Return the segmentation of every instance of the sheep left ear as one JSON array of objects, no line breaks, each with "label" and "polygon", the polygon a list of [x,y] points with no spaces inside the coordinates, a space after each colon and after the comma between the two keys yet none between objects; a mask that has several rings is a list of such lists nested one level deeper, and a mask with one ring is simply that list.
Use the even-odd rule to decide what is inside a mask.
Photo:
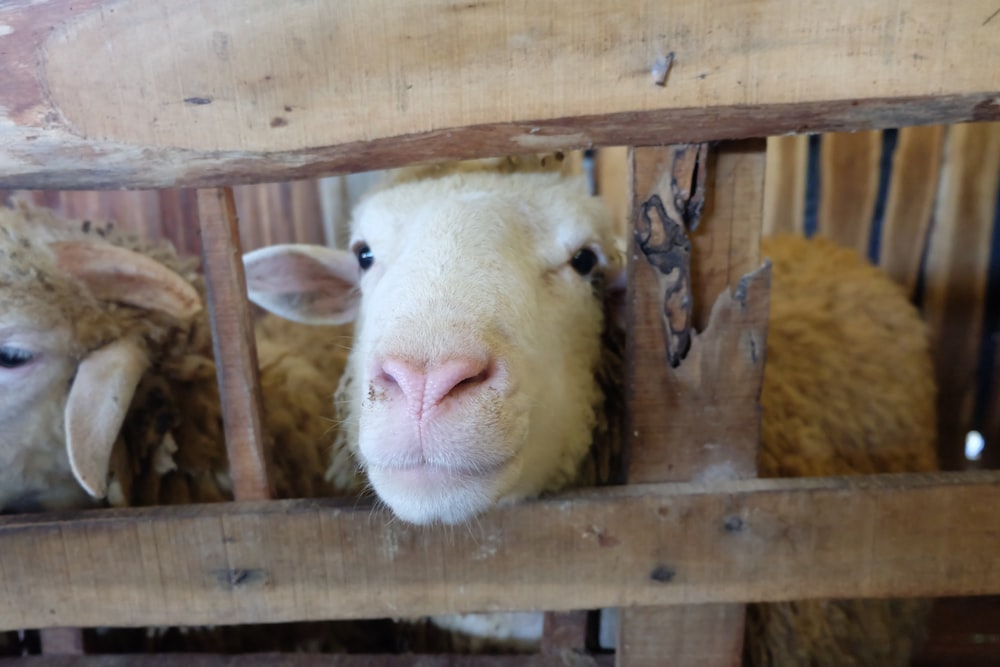
[{"label": "sheep left ear", "polygon": [[357,287],[359,272],[357,259],[351,253],[322,246],[305,244],[282,244],[260,248],[243,256],[249,300],[279,317],[306,324],[337,325],[353,321],[356,315],[360,299]]},{"label": "sheep left ear", "polygon": [[94,498],[103,498],[107,492],[107,479],[111,455],[137,386],[149,364],[145,354],[137,345],[127,340],[119,340],[93,352],[80,363],[68,397],[64,415],[67,452],[73,474],[82,487]]},{"label": "sheep left ear", "polygon": [[188,281],[159,262],[143,254],[105,242],[95,241],[58,241],[50,244],[59,268],[84,283],[97,298],[124,303],[141,308],[157,310],[180,319],[188,319],[202,309],[201,296]]}]

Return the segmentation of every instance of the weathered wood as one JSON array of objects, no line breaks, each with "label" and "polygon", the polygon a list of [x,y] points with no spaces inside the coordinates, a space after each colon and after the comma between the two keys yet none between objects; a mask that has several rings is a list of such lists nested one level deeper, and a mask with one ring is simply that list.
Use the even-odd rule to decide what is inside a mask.
[{"label": "weathered wood", "polygon": [[864,256],[868,255],[874,211],[877,199],[880,173],[879,165],[882,151],[882,133],[878,131],[839,133],[824,135],[821,140],[820,188],[818,232],[832,239],[841,246],[855,249]]},{"label": "weathered wood", "polygon": [[261,395],[254,331],[246,295],[246,289],[235,206],[232,189],[199,190],[198,197],[200,227],[204,246],[203,258],[213,335],[213,340],[230,471],[235,499],[240,500],[259,500],[271,497],[263,449],[263,430],[261,418]]},{"label": "weathered wood", "polygon": [[804,234],[804,220],[809,138],[806,134],[796,136],[770,137],[767,140],[766,159],[766,169],[763,214],[763,235],[768,236],[780,233]]},{"label": "weathered wood", "polygon": [[84,647],[82,630],[75,628],[55,627],[57,628],[45,628],[40,631],[40,640],[43,654],[51,655],[82,655]]},{"label": "weathered wood", "polygon": [[[366,618],[505,609],[585,609],[610,606],[713,603],[837,597],[918,597],[1000,593],[1000,530],[994,509],[1000,505],[1000,472],[975,471],[962,473],[778,480],[760,479],[613,487],[503,508],[489,513],[467,529],[408,526],[368,507],[338,507],[334,500],[252,502],[0,517],[0,596],[0,629],[59,626],[134,626],[288,621],[337,617]],[[503,550],[484,548],[502,542]]]},{"label": "weathered wood", "polygon": [[310,180],[288,183],[275,183],[236,187],[234,193],[239,219],[241,246],[244,252],[268,245],[280,243],[309,243],[322,244],[326,242],[319,188],[317,181]]},{"label": "weathered wood", "polygon": [[1000,124],[967,124],[948,128],[925,271],[924,314],[932,329],[936,374],[939,386],[939,455],[945,470],[963,467],[965,435],[970,430],[978,385],[977,378],[981,348],[981,336],[997,188],[1000,181]]},{"label": "weathered wood", "polygon": [[541,645],[541,653],[549,655],[560,655],[567,652],[582,653],[586,651],[587,645],[588,619],[589,612],[580,610],[562,612],[546,612],[544,621],[543,634]]},{"label": "weathered wood", "polygon": [[[843,0],[832,18],[822,0],[753,0],[748,2],[667,0],[577,1],[570,12],[563,1],[473,3],[352,0],[333,4],[320,0],[280,4],[249,0],[237,8],[210,0],[151,3],[140,0],[16,0],[0,9],[4,66],[0,74],[0,187],[133,187],[198,186],[290,178],[376,168],[439,157],[466,157],[604,145],[634,145],[1000,118],[1000,64],[992,0],[901,0],[891,3]],[[676,56],[661,86],[650,73],[667,52]]]},{"label": "weathered wood", "polygon": [[[625,610],[623,632],[619,635],[618,653],[628,657],[628,665],[712,666],[739,667],[743,642],[743,625],[744,605],[735,604],[707,604],[698,606],[670,607],[641,607]],[[652,640],[659,637],[659,642]]]},{"label": "weathered wood", "polygon": [[[759,427],[757,403],[764,360],[768,272],[737,286],[743,273],[758,266],[764,151],[748,151],[740,145],[721,154],[715,162],[719,171],[701,227],[691,235],[691,254],[704,265],[698,268],[699,285],[686,287],[665,303],[660,279],[635,245],[630,252],[629,330],[628,395],[632,401],[626,432],[629,442],[629,480],[638,482],[683,480],[710,468],[738,477],[751,476],[755,473]],[[667,149],[635,149],[634,158],[636,214],[660,225],[670,224],[673,235],[685,233],[660,213],[672,198],[674,153]],[[663,343],[664,319],[659,307],[680,310],[669,313],[676,349],[686,351],[685,334],[691,338],[690,351],[676,370],[667,374],[668,358]],[[691,297],[713,303],[712,322],[701,334],[691,335],[690,317],[684,314],[685,298],[690,303]],[[663,253],[655,259],[669,272],[683,272],[683,268],[669,266]],[[715,297],[732,286],[737,287],[735,296]],[[668,278],[672,285],[687,283],[688,277]],[[680,248],[686,236],[673,247]],[[659,239],[669,232],[659,231]]]},{"label": "weathered wood", "polygon": [[[629,479],[635,482],[713,478],[751,477],[755,474],[759,433],[759,397],[762,378],[768,304],[769,271],[742,276],[758,266],[765,164],[765,143],[724,144],[710,161],[703,152],[683,147],[633,149],[630,176],[635,233],[632,238],[629,295],[628,397]],[[658,666],[668,654],[672,665],[738,665],[742,645],[744,614],[743,605],[704,605],[700,606],[622,609],[619,613],[618,664],[622,667]],[[664,356],[664,330],[670,331],[663,364],[649,363]]]},{"label": "weathered wood", "polygon": [[595,174],[596,194],[600,195],[611,212],[616,229],[623,238],[627,237],[630,202],[628,191],[628,149],[622,145],[612,147],[601,147],[596,151],[595,162]]},{"label": "weathered wood", "polygon": [[894,280],[905,287],[912,299],[914,294],[927,241],[927,233],[933,214],[941,165],[942,142],[945,128],[940,126],[901,128],[893,161],[880,248],[879,265]]},{"label": "weathered wood", "polygon": [[[352,655],[266,654],[232,655],[169,654],[165,655],[113,655],[70,657],[28,657],[8,659],[0,658],[0,665],[12,667],[564,667],[567,663],[560,656],[524,655],[499,656],[479,655],[472,656],[450,655]],[[573,667],[611,667],[613,656],[581,656],[573,656]]]}]

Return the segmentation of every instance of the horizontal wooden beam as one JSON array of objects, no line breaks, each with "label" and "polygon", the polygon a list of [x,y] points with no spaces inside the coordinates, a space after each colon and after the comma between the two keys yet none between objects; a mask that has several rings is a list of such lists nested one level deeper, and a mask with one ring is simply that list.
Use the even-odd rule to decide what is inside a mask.
[{"label": "horizontal wooden beam", "polygon": [[1000,118],[1000,50],[994,0],[898,0],[894,2],[799,0],[702,1],[672,0],[559,0],[475,2],[448,0],[303,0],[298,2],[186,0],[158,4],[137,0],[14,0],[0,9],[0,186],[57,188],[201,186],[313,176],[322,173],[380,168],[423,160],[608,145],[660,144],[810,131],[872,128]]},{"label": "horizontal wooden beam", "polygon": [[501,508],[466,526],[414,527],[369,508],[339,507],[332,501],[279,501],[0,517],[0,629],[58,626],[129,626],[233,623],[423,615],[428,613],[528,609],[563,610],[618,606],[781,600],[823,597],[930,596],[1000,593],[1000,472],[971,472],[943,474],[663,484],[616,487]]},{"label": "horizontal wooden beam", "polygon": [[[492,656],[488,655],[374,655],[264,654],[230,655],[168,654],[166,655],[36,656],[8,659],[0,658],[0,665],[7,667],[563,667],[568,664],[563,656],[525,655]],[[587,656],[574,654],[571,664],[577,667],[610,667],[615,663],[612,655]]]}]

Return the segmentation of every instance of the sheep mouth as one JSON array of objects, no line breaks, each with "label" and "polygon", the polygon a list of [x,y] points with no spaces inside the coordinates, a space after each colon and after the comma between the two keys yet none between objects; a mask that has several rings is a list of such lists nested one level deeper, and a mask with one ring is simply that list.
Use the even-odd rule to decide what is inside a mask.
[{"label": "sheep mouth", "polygon": [[451,479],[484,479],[496,476],[512,463],[512,459],[506,459],[501,461],[478,464],[451,465],[424,461],[408,464],[377,464],[371,463],[367,466],[369,473],[397,476],[432,477],[439,477]]}]

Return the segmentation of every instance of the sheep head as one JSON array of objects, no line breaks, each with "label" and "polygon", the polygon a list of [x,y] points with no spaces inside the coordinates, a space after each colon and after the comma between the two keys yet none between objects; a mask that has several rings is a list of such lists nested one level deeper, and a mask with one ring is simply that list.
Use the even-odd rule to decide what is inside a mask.
[{"label": "sheep head", "polygon": [[379,497],[402,519],[416,523],[464,521],[498,503],[534,496],[572,482],[589,448],[603,395],[594,374],[600,362],[605,298],[623,271],[609,216],[601,201],[589,196],[582,179],[568,179],[557,173],[503,173],[483,168],[397,182],[367,197],[355,211],[350,252],[307,246],[271,246],[245,255],[250,299],[274,313],[311,324],[356,321],[354,346],[337,398],[344,424],[342,430]]},{"label": "sheep head", "polygon": [[0,506],[12,511],[33,507],[48,508],[80,506],[105,495],[110,456],[134,392],[149,363],[150,332],[157,325],[145,315],[158,312],[160,319],[186,321],[201,309],[201,296],[187,280],[148,256],[88,234],[48,213],[22,205],[18,210],[0,210],[0,354],[0,480]]}]

